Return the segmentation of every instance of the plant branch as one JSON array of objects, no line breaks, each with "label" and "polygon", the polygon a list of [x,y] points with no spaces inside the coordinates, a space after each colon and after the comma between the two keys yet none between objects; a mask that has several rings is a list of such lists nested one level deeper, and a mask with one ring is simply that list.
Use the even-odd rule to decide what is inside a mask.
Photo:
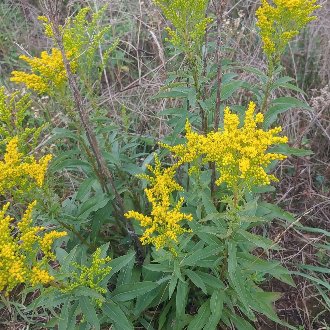
[{"label": "plant branch", "polygon": [[223,115],[224,114],[220,113],[221,107],[221,96],[222,74],[222,59],[223,55],[221,50],[222,44],[221,31],[222,33],[222,22],[225,10],[227,6],[228,0],[224,0],[220,1],[214,1],[213,4],[215,8],[216,13],[217,35],[217,49],[216,53],[217,75],[217,84],[216,99],[216,103],[214,117],[214,131],[218,130],[220,122],[223,123]]},{"label": "plant branch", "polygon": [[124,203],[122,198],[118,192],[115,183],[114,177],[107,166],[106,160],[104,159],[95,134],[92,128],[92,124],[89,118],[89,115],[83,104],[83,99],[79,90],[76,78],[73,73],[67,56],[64,48],[63,37],[60,30],[59,17],[59,12],[58,8],[59,0],[45,0],[43,3],[45,8],[45,12],[48,17],[50,23],[53,31],[54,38],[61,52],[65,69],[67,74],[68,82],[74,102],[89,143],[96,160],[97,165],[101,180],[101,185],[106,192],[109,193],[107,183],[109,183],[114,193],[116,202],[114,208],[118,216],[127,226],[127,231],[133,240],[137,254],[137,258],[139,263],[143,262],[143,251],[141,243],[138,238],[130,221],[124,217]]}]

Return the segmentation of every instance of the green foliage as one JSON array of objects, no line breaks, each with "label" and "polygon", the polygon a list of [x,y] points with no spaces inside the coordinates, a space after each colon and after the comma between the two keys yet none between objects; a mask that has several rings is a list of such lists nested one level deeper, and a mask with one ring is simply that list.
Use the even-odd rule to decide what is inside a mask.
[{"label": "green foliage", "polygon": [[205,18],[208,4],[208,0],[165,0],[153,0],[162,10],[166,18],[170,21],[174,28],[175,29],[165,28],[169,35],[168,39],[173,45],[187,54],[190,59],[199,54],[204,41],[204,38],[208,24],[212,22],[212,18]]},{"label": "green foliage", "polygon": [[[166,84],[153,99],[165,99],[169,105],[158,114],[170,129],[161,141],[150,133],[137,133],[137,116],[124,104],[113,103],[110,111],[99,95],[104,83],[111,93],[106,77],[112,53],[118,43],[110,34],[110,26],[103,22],[109,7],[103,7],[94,13],[88,8],[83,8],[60,28],[64,50],[75,54],[77,86],[69,80],[63,91],[54,93],[45,105],[51,115],[47,117],[52,128],[48,144],[53,144],[54,156],[48,174],[51,186],[46,190],[38,219],[44,226],[63,228],[69,233],[64,244],[56,248],[56,261],[49,265],[54,281],[47,286],[40,287],[38,296],[31,287],[19,287],[0,307],[15,311],[28,323],[38,328],[61,329],[101,329],[105,327],[128,330],[137,328],[156,329],[255,329],[259,314],[289,329],[296,329],[278,317],[274,304],[281,294],[265,291],[265,282],[273,278],[289,286],[296,286],[291,274],[302,276],[314,282],[320,296],[329,310],[326,260],[320,261],[319,266],[302,266],[300,272],[291,272],[278,261],[271,258],[272,252],[281,249],[278,238],[272,240],[263,229],[278,220],[284,227],[297,225],[295,216],[264,200],[263,193],[276,191],[265,182],[264,187],[250,182],[238,171],[230,175],[237,175],[239,184],[230,184],[225,180],[215,184],[224,171],[212,161],[203,161],[201,154],[191,157],[200,145],[186,142],[187,120],[191,123],[190,132],[195,141],[228,133],[227,127],[236,123],[236,130],[244,126],[246,104],[233,105],[240,91],[245,90],[260,112],[253,120],[252,129],[268,130],[273,128],[280,115],[291,109],[308,107],[304,101],[292,96],[271,97],[273,91],[303,92],[293,84],[291,78],[283,75],[281,66],[268,68],[266,73],[254,67],[242,67],[225,58],[219,63],[203,60],[206,53],[214,55],[214,44],[205,44],[207,26],[212,20],[206,17],[208,1],[154,0],[173,27],[168,29],[169,40],[187,59],[183,66],[169,74]],[[10,137],[18,135],[28,149],[33,148],[41,132],[29,112],[30,106],[29,96],[7,98],[3,88],[0,94],[0,143],[5,143]],[[168,249],[166,244],[142,246],[144,235],[154,238],[157,234],[155,219],[177,225],[178,219],[182,230],[163,231],[173,248]],[[310,151],[282,145],[274,145],[266,152],[294,156],[310,155]],[[182,161],[157,146],[158,142],[172,151],[188,145]],[[42,17],[47,36],[53,39],[55,45],[60,46],[54,35],[54,22]],[[214,132],[218,93],[221,98],[219,131]],[[241,70],[254,74],[254,82],[238,79]],[[124,215],[133,210],[139,221],[129,221]],[[261,143],[261,132],[258,141],[244,141],[244,148]],[[221,81],[215,78],[219,64],[223,70]],[[53,122],[52,114],[61,114],[61,124]],[[273,161],[264,170],[268,174],[277,164]],[[218,157],[225,166],[225,152]],[[116,120],[114,110],[121,114],[121,121]],[[148,184],[159,189],[152,190],[142,178],[148,178]],[[176,69],[182,64],[179,60],[172,63]],[[224,115],[227,104],[233,111]],[[107,171],[99,165],[103,159]],[[47,322],[38,321],[41,314]],[[232,143],[243,140],[236,136]],[[69,87],[77,87],[71,94]],[[88,125],[81,119],[85,115]],[[155,160],[156,168],[150,166]]]},{"label": "green foliage", "polygon": [[17,136],[20,144],[20,148],[26,154],[35,148],[39,140],[41,132],[45,128],[45,124],[38,127],[36,120],[32,117],[30,96],[26,94],[19,98],[18,92],[6,95],[5,87],[0,87],[0,135],[1,139],[0,144],[0,149],[3,154],[5,150],[5,146],[13,137]]}]

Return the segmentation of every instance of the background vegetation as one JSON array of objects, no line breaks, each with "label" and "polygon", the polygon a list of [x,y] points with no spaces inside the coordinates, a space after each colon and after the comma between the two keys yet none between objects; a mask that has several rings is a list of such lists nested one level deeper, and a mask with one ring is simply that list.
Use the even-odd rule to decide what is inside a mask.
[{"label": "background vegetation", "polygon": [[[9,298],[3,293],[0,305],[0,327],[7,329],[39,329],[43,328],[74,329],[76,320],[80,329],[99,328],[129,329],[132,323],[136,329],[182,329],[187,325],[175,323],[176,317],[187,314],[191,329],[198,329],[202,311],[198,301],[205,291],[210,296],[211,304],[219,298],[212,293],[220,288],[200,284],[201,270],[195,272],[197,257],[187,248],[191,258],[178,275],[174,260],[171,281],[162,275],[163,283],[155,274],[168,271],[162,262],[165,257],[142,247],[136,235],[141,236],[143,232],[135,223],[125,219],[124,213],[130,210],[147,211],[148,204],[143,192],[147,184],[135,176],[146,171],[148,164],[154,164],[154,151],[158,152],[163,164],[171,165],[174,159],[158,146],[159,140],[172,145],[182,142],[186,117],[181,118],[175,110],[186,104],[188,109],[196,101],[181,81],[189,82],[190,76],[185,73],[186,57],[166,40],[168,23],[160,9],[150,0],[111,0],[69,0],[59,1],[60,25],[69,17],[74,18],[81,8],[90,7],[92,12],[102,11],[94,22],[87,13],[88,28],[96,43],[89,53],[85,38],[72,28],[72,37],[84,55],[77,60],[77,69],[71,66],[80,93],[76,99],[74,90],[52,86],[48,94],[31,93],[28,113],[22,122],[24,127],[42,127],[42,134],[39,130],[34,144],[29,140],[27,154],[34,154],[39,159],[50,152],[55,156],[49,167],[44,188],[23,196],[11,213],[16,219],[33,199],[38,200],[37,224],[69,233],[68,238],[56,242],[56,256],[51,265],[54,270],[61,265],[62,281],[68,284],[58,295],[54,290],[40,296],[41,289],[16,287]],[[276,221],[250,226],[250,234],[272,240],[278,244],[278,249],[267,249],[262,241],[255,251],[266,260],[277,261],[291,272],[295,287],[286,275],[254,279],[266,291],[281,293],[275,303],[277,315],[282,322],[258,312],[253,323],[256,329],[287,329],[289,324],[299,329],[328,329],[330,325],[329,269],[330,199],[330,1],[320,0],[321,7],[316,12],[318,19],[312,22],[290,43],[282,57],[282,71],[277,88],[270,90],[270,99],[280,100],[272,105],[282,108],[277,122],[290,142],[289,157],[274,167],[273,172],[279,180],[274,190],[263,190],[262,202],[272,206],[271,215]],[[223,10],[221,23],[221,54],[217,54],[218,33],[215,19],[207,31],[207,44],[200,49],[205,61],[216,63],[217,56],[222,56],[223,76],[222,102],[241,114],[246,109],[233,106],[246,104],[257,95],[256,90],[263,84],[262,73],[268,70],[256,22],[256,11],[261,1],[247,0],[228,0]],[[7,93],[16,91],[19,97],[31,91],[10,81],[12,71],[28,70],[28,65],[19,59],[20,55],[39,56],[42,51],[51,49],[58,40],[45,35],[43,22],[38,17],[45,14],[45,3],[31,0],[3,0],[0,4],[0,81]],[[233,307],[238,316],[227,322],[220,324],[224,328],[249,329],[249,313],[242,302]],[[88,128],[92,127],[110,174],[103,170],[96,154],[90,154]],[[177,300],[187,289],[180,282],[181,272],[198,294],[192,293],[184,311],[171,310],[187,302]],[[207,248],[215,248],[204,235],[205,261],[217,263]],[[218,1],[209,1],[208,16],[216,18]],[[164,293],[165,283],[175,298],[161,296],[154,286],[156,282]],[[216,82],[216,67],[215,63],[204,76]],[[204,122],[189,118],[202,131]],[[73,112],[80,104],[83,108],[82,117]],[[17,200],[8,194],[1,198],[3,202]],[[131,285],[143,277],[134,293]],[[147,269],[142,272],[140,267],[143,262]],[[157,266],[149,262],[158,259]],[[93,288],[88,281],[98,284]],[[112,293],[104,296],[105,289]],[[185,180],[184,169],[180,175]],[[4,143],[0,145],[4,154]]]}]

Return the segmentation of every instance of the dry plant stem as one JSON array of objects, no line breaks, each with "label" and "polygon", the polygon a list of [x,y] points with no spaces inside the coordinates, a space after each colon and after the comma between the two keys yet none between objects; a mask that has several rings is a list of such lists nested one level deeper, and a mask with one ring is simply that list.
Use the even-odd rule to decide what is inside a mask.
[{"label": "dry plant stem", "polygon": [[[113,112],[116,116],[117,119],[117,113],[116,113],[112,95],[109,81],[107,72],[105,67],[104,58],[101,46],[101,43],[99,42],[98,46],[100,58],[102,63],[103,71],[103,73],[107,88],[109,97],[109,99]],[[94,6],[96,11],[100,10],[98,8],[97,2],[98,1],[94,0]],[[99,25],[99,21],[97,21],[97,26],[98,30],[100,30]]]},{"label": "dry plant stem", "polygon": [[55,40],[61,52],[68,79],[69,86],[71,91],[74,102],[91,148],[96,160],[101,180],[101,185],[105,192],[109,193],[107,183],[109,183],[115,195],[116,205],[113,205],[117,215],[127,226],[127,231],[132,238],[137,254],[137,261],[142,264],[144,259],[143,249],[140,241],[134,230],[132,223],[124,218],[124,202],[117,190],[114,181],[114,177],[108,168],[105,160],[102,154],[97,140],[92,128],[88,113],[84,107],[81,95],[75,77],[72,72],[70,64],[65,52],[62,36],[59,27],[59,23],[58,0],[47,0],[43,2],[45,8],[45,12],[48,17],[52,27]]},{"label": "dry plant stem", "polygon": [[227,6],[228,0],[223,0],[221,1],[213,2],[216,12],[217,20],[217,50],[216,54],[217,74],[217,85],[216,102],[214,118],[214,131],[218,131],[220,122],[224,121],[223,120],[223,113],[220,114],[221,106],[221,96],[222,74],[222,59],[223,55],[221,50],[222,42],[221,34],[222,28],[222,22],[225,10]]},{"label": "dry plant stem", "polygon": [[[217,73],[217,81],[216,102],[214,114],[214,132],[218,131],[220,122],[220,120],[222,124],[223,120],[224,114],[220,113],[221,107],[221,96],[222,74],[222,59],[223,55],[221,50],[222,42],[221,34],[222,28],[222,22],[225,10],[227,6],[228,0],[217,1],[219,3],[213,2],[216,12],[217,38],[217,49],[216,53]],[[214,199],[216,188],[215,180],[216,182],[216,171],[215,164],[211,162],[210,167],[212,171],[211,180],[211,195]]]}]

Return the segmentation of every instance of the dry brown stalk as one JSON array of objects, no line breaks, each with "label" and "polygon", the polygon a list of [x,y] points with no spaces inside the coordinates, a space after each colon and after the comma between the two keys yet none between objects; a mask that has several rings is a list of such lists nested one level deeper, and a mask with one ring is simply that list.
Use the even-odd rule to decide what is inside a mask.
[{"label": "dry brown stalk", "polygon": [[85,131],[89,144],[96,159],[101,186],[105,192],[110,193],[107,184],[109,183],[114,193],[116,202],[113,206],[120,220],[125,223],[128,234],[132,237],[137,254],[137,259],[138,263],[143,263],[143,251],[141,243],[138,238],[131,222],[124,217],[124,202],[116,187],[113,173],[109,169],[105,159],[103,156],[91,123],[88,112],[84,106],[83,99],[77,84],[76,78],[72,71],[71,67],[64,48],[63,37],[60,31],[59,14],[59,0],[43,0],[42,2],[45,14],[48,18],[51,25],[55,41],[61,52],[65,69],[67,74],[68,82],[75,105],[77,111],[82,125]]}]

